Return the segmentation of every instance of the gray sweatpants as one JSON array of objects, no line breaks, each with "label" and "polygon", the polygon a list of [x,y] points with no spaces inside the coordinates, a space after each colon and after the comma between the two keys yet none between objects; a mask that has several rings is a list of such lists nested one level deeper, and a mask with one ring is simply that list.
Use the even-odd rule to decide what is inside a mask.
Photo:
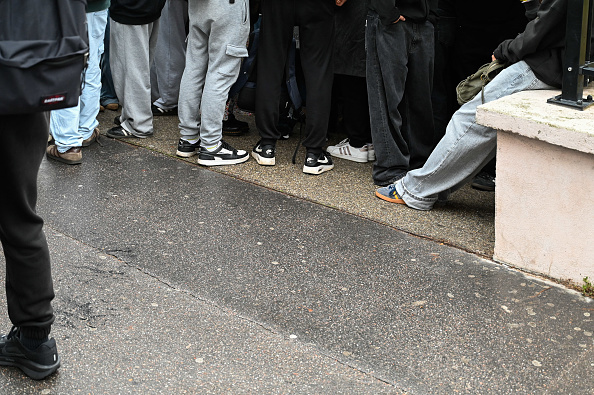
[{"label": "gray sweatpants", "polygon": [[120,117],[122,127],[137,137],[147,137],[153,135],[153,120],[151,106],[150,67],[152,63],[158,35],[159,20],[148,24],[140,25],[128,25],[122,24],[110,19],[110,65],[116,94],[122,107],[122,112]]},{"label": "gray sweatpants", "polygon": [[242,57],[248,57],[246,45],[250,26],[248,0],[237,0],[233,3],[219,0],[189,0],[189,13],[190,29],[188,38],[185,69],[182,77],[178,107],[181,137],[186,140],[200,137],[202,146],[207,147],[216,145],[222,138],[222,122],[229,89],[237,78]]},{"label": "gray sweatpants", "polygon": [[159,20],[159,31],[151,78],[153,104],[165,110],[169,110],[177,107],[181,80],[185,65],[187,28],[188,22],[188,2],[184,0],[167,0]]}]

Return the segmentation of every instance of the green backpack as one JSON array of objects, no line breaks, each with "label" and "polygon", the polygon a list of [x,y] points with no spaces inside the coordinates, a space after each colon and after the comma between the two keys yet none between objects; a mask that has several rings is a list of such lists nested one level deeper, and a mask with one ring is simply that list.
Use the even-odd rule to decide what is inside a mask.
[{"label": "green backpack", "polygon": [[500,62],[498,59],[482,66],[474,73],[458,84],[456,88],[457,98],[458,103],[462,105],[473,99],[480,91],[481,93],[482,102],[484,105],[484,94],[483,90],[486,85],[498,75],[500,71],[507,67],[507,62]]}]

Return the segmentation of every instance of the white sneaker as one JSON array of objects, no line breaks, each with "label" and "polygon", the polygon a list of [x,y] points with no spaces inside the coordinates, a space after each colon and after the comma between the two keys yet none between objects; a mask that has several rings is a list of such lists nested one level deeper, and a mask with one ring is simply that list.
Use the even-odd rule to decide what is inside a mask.
[{"label": "white sneaker", "polygon": [[366,145],[360,148],[356,148],[351,146],[348,139],[344,139],[344,140],[334,146],[328,146],[327,151],[331,156],[340,158],[360,163],[366,163],[368,160],[368,146]]},{"label": "white sneaker", "polygon": [[367,143],[366,146],[367,146],[368,160],[369,161],[375,161],[376,159],[374,147],[373,143]]}]

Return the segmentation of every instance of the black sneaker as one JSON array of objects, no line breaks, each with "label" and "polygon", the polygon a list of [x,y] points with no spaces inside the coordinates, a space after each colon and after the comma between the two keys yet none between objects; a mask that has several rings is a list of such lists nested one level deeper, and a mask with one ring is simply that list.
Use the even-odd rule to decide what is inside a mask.
[{"label": "black sneaker", "polygon": [[121,126],[116,126],[110,129],[106,132],[106,136],[112,138],[134,138],[138,137],[129,132],[120,125]]},{"label": "black sneaker", "polygon": [[117,115],[114,119],[114,124],[118,126],[121,125],[121,120],[120,115]]},{"label": "black sneaker", "polygon": [[223,121],[222,131],[223,135],[237,136],[249,132],[249,124],[243,121],[237,120],[233,114],[228,114],[228,119]]},{"label": "black sneaker", "polygon": [[197,154],[200,147],[200,140],[193,144],[187,141],[180,138],[178,142],[177,151],[176,150],[176,155],[180,157],[184,157],[188,158],[193,156],[193,155]]},{"label": "black sneaker", "polygon": [[178,110],[177,106],[171,109],[164,109],[152,104],[151,109],[153,116],[171,116],[176,115],[178,114]]},{"label": "black sneaker", "polygon": [[275,165],[275,146],[271,144],[262,145],[260,141],[255,147],[254,147],[252,151],[252,155],[256,160],[258,164],[267,166],[271,166]]},{"label": "black sneaker", "polygon": [[203,147],[200,147],[197,163],[205,166],[228,165],[243,163],[249,159],[249,156],[247,152],[243,150],[237,150],[221,139],[221,144],[218,149],[212,152]]},{"label": "black sneaker", "polygon": [[495,191],[495,177],[488,173],[484,171],[482,171],[473,178],[471,185],[472,188],[483,191],[491,191],[489,192]]},{"label": "black sneaker", "polygon": [[331,157],[326,152],[318,153],[311,152],[307,152],[303,169],[303,173],[317,175],[330,170],[334,167]]},{"label": "black sneaker", "polygon": [[56,343],[53,338],[46,341],[33,350],[30,350],[21,343],[19,328],[13,327],[8,335],[2,335],[0,338],[0,365],[17,367],[23,371],[29,377],[36,380],[40,380],[55,372],[60,367],[60,359],[57,352]]}]

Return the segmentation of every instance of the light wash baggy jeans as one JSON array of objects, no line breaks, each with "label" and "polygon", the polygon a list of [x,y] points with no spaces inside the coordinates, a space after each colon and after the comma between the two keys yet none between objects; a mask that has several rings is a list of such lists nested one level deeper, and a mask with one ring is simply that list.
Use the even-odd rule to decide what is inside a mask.
[{"label": "light wash baggy jeans", "polygon": [[187,46],[186,63],[181,83],[178,107],[180,134],[183,139],[188,140],[200,137],[202,147],[215,146],[222,138],[222,125],[229,89],[238,77],[242,57],[248,57],[248,52],[246,47],[250,26],[248,0],[238,0],[234,2],[214,0],[189,0],[189,11],[190,29]]},{"label": "light wash baggy jeans", "polygon": [[[423,167],[409,172],[395,184],[397,192],[409,207],[420,210],[430,210],[437,200],[444,201],[455,191],[471,180],[496,154],[496,130],[476,123],[476,115],[477,107],[483,103],[479,93],[475,98],[461,107],[453,116],[447,126],[446,133],[432,153]],[[484,88],[485,103],[525,90],[553,89],[535,76],[531,69],[523,60],[506,68]]]},{"label": "light wash baggy jeans", "polygon": [[82,141],[90,137],[99,123],[96,118],[99,111],[101,86],[101,78],[100,59],[104,49],[104,37],[107,21],[108,13],[107,9],[102,11],[86,13],[89,41],[89,50],[88,65],[84,75],[85,79],[83,88],[78,105],[74,107],[51,111],[50,124],[50,131],[55,140],[59,152],[63,153],[73,147],[81,147]]}]

